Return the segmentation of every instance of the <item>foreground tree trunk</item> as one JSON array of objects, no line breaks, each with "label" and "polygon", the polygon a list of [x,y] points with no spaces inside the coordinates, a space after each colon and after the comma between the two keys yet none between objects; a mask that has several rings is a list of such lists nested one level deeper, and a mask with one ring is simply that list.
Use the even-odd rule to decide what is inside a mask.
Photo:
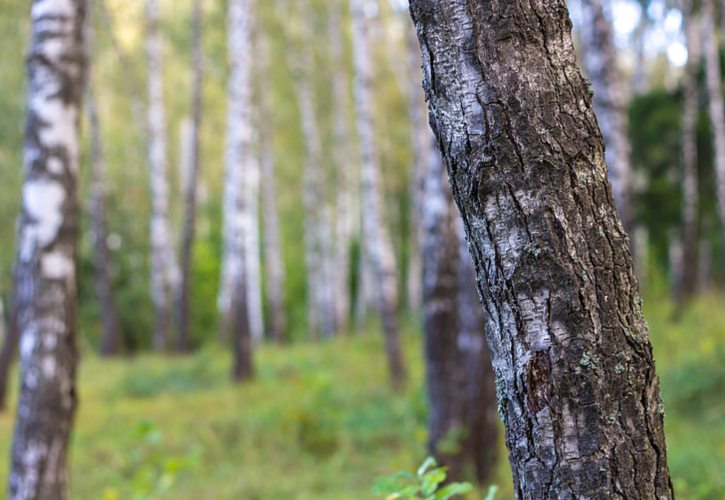
[{"label": "foreground tree trunk", "polygon": [[631,197],[631,167],[630,156],[631,148],[627,131],[627,119],[623,80],[617,61],[617,52],[613,39],[612,26],[604,11],[604,0],[581,0],[584,29],[581,30],[583,46],[583,58],[586,71],[592,83],[594,109],[606,147],[606,159],[609,166],[609,178],[612,186],[615,202],[627,234],[631,235],[633,230],[634,216]]},{"label": "foreground tree trunk", "polygon": [[615,208],[607,177],[603,143],[585,81],[578,70],[567,9],[562,0],[541,0],[531,3],[411,0],[411,11],[423,50],[425,85],[433,122],[471,246],[488,324],[486,330],[493,357],[501,418],[505,425],[516,496],[523,499],[562,498],[673,498],[667,465],[663,423],[663,406],[627,238]]},{"label": "foreground tree trunk", "polygon": [[202,119],[203,57],[203,13],[201,0],[194,0],[192,15],[192,52],[191,56],[192,72],[191,122],[190,141],[188,145],[188,170],[184,178],[184,223],[181,246],[180,273],[179,285],[176,291],[176,320],[177,332],[176,347],[181,353],[190,350],[189,299],[191,287],[193,256],[193,246],[196,229],[197,181],[200,164],[200,138]]},{"label": "foreground tree trunk", "polygon": [[21,382],[9,480],[9,499],[68,499],[67,452],[77,404],[75,383],[78,354],[76,339],[77,288],[76,281],[78,214],[77,186],[79,163],[79,124],[84,93],[85,58],[84,27],[87,3],[82,0],[65,1],[35,0],[31,7],[31,38],[27,62],[28,82],[28,102],[24,150],[25,181],[23,185],[21,214],[18,223],[18,250],[16,268],[16,303],[21,341]]},{"label": "foreground tree trunk", "polygon": [[233,376],[238,380],[251,376],[252,344],[249,320],[246,276],[245,233],[250,228],[248,198],[245,194],[245,176],[254,160],[252,148],[253,136],[251,122],[252,115],[251,102],[251,73],[253,12],[251,0],[231,0],[228,9],[228,48],[231,65],[228,91],[229,95],[226,146],[225,182],[223,208],[224,248],[220,286],[220,302],[222,317],[222,328],[227,330],[224,335],[233,342],[234,365]]},{"label": "foreground tree trunk", "polygon": [[709,113],[712,131],[714,150],[714,161],[716,172],[716,186],[717,208],[720,221],[720,231],[721,237],[725,237],[725,117],[723,109],[722,82],[718,38],[716,28],[716,15],[715,0],[704,0],[702,17],[703,27],[702,34],[704,42],[704,50],[707,88],[709,97]]},{"label": "foreground tree trunk", "polygon": [[153,339],[153,347],[158,350],[165,350],[169,345],[169,330],[171,323],[171,300],[178,284],[178,270],[173,248],[169,223],[169,190],[167,176],[167,145],[165,107],[163,94],[162,55],[162,41],[159,28],[159,8],[156,0],[146,0],[146,19],[147,23],[146,44],[146,51],[148,70],[148,80],[147,127],[151,198],[152,198],[150,231],[151,251],[151,290],[155,309],[156,321]]},{"label": "foreground tree trunk", "polygon": [[89,85],[86,102],[90,128],[91,142],[91,158],[92,174],[91,197],[91,224],[93,236],[95,286],[101,308],[102,330],[100,353],[104,356],[110,356],[119,354],[122,348],[121,341],[120,319],[112,288],[112,270],[111,259],[107,241],[108,237],[106,213],[106,168],[99,119],[89,71]]},{"label": "foreground tree trunk", "polygon": [[699,14],[691,8],[686,17],[685,26],[688,55],[683,93],[682,138],[683,163],[682,192],[683,197],[682,218],[683,264],[680,274],[681,279],[676,288],[676,298],[680,308],[697,290],[698,264],[698,207],[699,193],[698,189],[697,120],[699,112],[698,95],[698,74],[701,64],[701,30]]},{"label": "foreground tree trunk", "polygon": [[372,112],[373,102],[371,89],[372,75],[372,60],[369,52],[368,29],[363,0],[350,0],[352,23],[353,42],[355,106],[357,117],[357,124],[362,160],[362,173],[363,243],[366,257],[370,263],[375,281],[372,285],[377,288],[377,305],[384,332],[390,375],[394,387],[402,387],[406,378],[406,372],[399,335],[397,277],[395,259],[391,242],[386,230],[383,214],[381,176],[381,169],[377,155]]}]

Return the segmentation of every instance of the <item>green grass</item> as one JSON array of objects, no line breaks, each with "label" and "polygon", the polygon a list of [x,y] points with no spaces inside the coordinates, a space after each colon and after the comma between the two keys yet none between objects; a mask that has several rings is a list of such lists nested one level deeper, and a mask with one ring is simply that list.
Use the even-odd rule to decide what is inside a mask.
[{"label": "green grass", "polygon": [[[80,373],[81,400],[72,452],[72,498],[77,499],[124,499],[143,498],[180,499],[372,499],[370,489],[376,477],[401,470],[413,470],[425,456],[425,397],[422,386],[421,346],[416,333],[409,327],[405,337],[412,382],[404,395],[389,390],[379,334],[374,333],[317,344],[307,343],[284,347],[264,346],[257,355],[257,380],[240,387],[228,380],[229,356],[223,348],[212,347],[185,358],[167,358],[153,355],[110,361],[86,354]],[[680,498],[694,499],[723,498],[725,487],[720,471],[725,470],[725,433],[723,404],[725,317],[722,295],[702,297],[676,324],[671,319],[671,302],[658,296],[645,301],[667,409],[666,424],[671,471]],[[0,484],[5,486],[13,413],[0,415]],[[502,460],[497,473],[500,499],[512,498],[508,464]]]}]

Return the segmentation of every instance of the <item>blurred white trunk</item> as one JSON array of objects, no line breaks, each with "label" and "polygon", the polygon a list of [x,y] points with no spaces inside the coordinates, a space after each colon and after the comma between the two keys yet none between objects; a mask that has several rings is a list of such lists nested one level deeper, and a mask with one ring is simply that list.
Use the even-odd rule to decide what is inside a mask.
[{"label": "blurred white trunk", "polygon": [[630,152],[631,148],[627,132],[628,125],[625,104],[626,97],[622,84],[622,79],[617,60],[617,51],[613,41],[612,26],[604,11],[604,0],[582,0],[583,28],[581,32],[584,65],[592,85],[594,109],[606,147],[606,158],[609,169],[609,177],[612,187],[616,205],[621,217],[625,229],[630,235],[633,228],[633,210],[631,200],[631,175]]},{"label": "blurred white trunk", "polygon": [[709,112],[713,138],[716,181],[717,208],[720,221],[721,234],[725,236],[725,117],[723,109],[721,70],[719,55],[719,37],[715,26],[716,17],[715,0],[705,0],[703,4],[703,36],[707,86],[709,97]]},{"label": "blurred white trunk", "polygon": [[156,324],[153,340],[154,349],[161,350],[168,348],[171,314],[171,301],[179,281],[179,272],[174,251],[169,222],[169,189],[167,177],[167,146],[165,109],[163,93],[163,75],[162,71],[163,51],[162,39],[159,29],[159,8],[156,0],[146,0],[147,31],[146,38],[146,51],[148,71],[148,86],[147,123],[151,200],[152,198],[150,232],[151,252],[151,284],[156,316]]},{"label": "blurred white trunk", "polygon": [[361,179],[362,183],[363,243],[366,255],[369,259],[375,279],[374,285],[378,296],[377,304],[385,335],[389,368],[393,385],[400,388],[406,377],[406,371],[402,355],[399,336],[397,269],[392,245],[385,227],[382,194],[381,170],[376,147],[372,112],[373,108],[373,99],[371,85],[373,75],[372,60],[369,49],[367,20],[365,16],[363,0],[350,0],[351,7],[355,77],[354,82],[357,125],[362,161]]},{"label": "blurred white trunk", "polygon": [[244,203],[248,212],[248,227],[244,234],[244,241],[246,269],[247,297],[250,327],[250,332],[253,340],[257,343],[261,342],[264,336],[264,325],[261,274],[261,261],[259,208],[260,165],[256,156],[252,154],[244,174],[244,195],[246,199]]},{"label": "blurred white trunk", "polygon": [[228,23],[228,49],[231,68],[228,85],[228,104],[223,211],[223,233],[224,243],[219,295],[219,304],[222,332],[231,335],[235,357],[235,377],[242,378],[251,373],[251,349],[247,291],[246,236],[251,226],[250,217],[248,177],[256,167],[252,148],[254,137],[252,127],[252,99],[251,76],[253,14],[251,0],[231,0],[229,4]]}]

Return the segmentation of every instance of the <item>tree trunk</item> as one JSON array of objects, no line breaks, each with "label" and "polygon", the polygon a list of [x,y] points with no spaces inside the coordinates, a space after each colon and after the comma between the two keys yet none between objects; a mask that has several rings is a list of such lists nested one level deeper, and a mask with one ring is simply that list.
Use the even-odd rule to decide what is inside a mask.
[{"label": "tree trunk", "polygon": [[332,6],[329,21],[329,42],[333,67],[332,84],[334,139],[333,151],[336,173],[336,224],[334,262],[335,260],[335,287],[334,291],[337,316],[336,322],[339,329],[344,331],[348,328],[351,311],[350,277],[351,273],[351,245],[359,222],[359,200],[356,194],[359,190],[359,171],[353,167],[350,157],[351,153],[350,134],[347,112],[349,108],[348,81],[343,51],[344,45],[342,30],[343,22],[340,8],[337,4]]},{"label": "tree trunk", "polygon": [[633,85],[635,94],[643,94],[648,91],[649,83],[649,77],[648,66],[646,58],[646,40],[649,30],[651,22],[647,9],[650,0],[639,0],[640,12],[640,19],[634,34],[635,56],[635,62],[633,78]]},{"label": "tree trunk", "polygon": [[585,69],[590,79],[595,112],[606,147],[606,159],[609,166],[609,178],[611,183],[615,201],[627,234],[632,235],[634,219],[631,190],[631,167],[630,156],[631,148],[627,132],[628,123],[622,78],[617,61],[617,51],[613,41],[612,26],[604,11],[604,0],[581,0],[584,29],[581,30],[583,46],[583,56]]},{"label": "tree trunk", "polygon": [[[314,63],[311,48],[313,37],[309,19],[303,19],[300,23],[300,36],[298,42],[301,47],[300,53],[294,55],[292,66],[297,78],[296,87],[306,157],[304,166],[303,183],[303,199],[305,215],[305,246],[308,295],[308,324],[311,336],[331,337],[337,331],[334,283],[331,279],[331,220],[326,189],[321,141],[317,121],[311,74]],[[298,13],[309,13],[310,9],[307,0],[298,0]]]},{"label": "tree trunk", "polygon": [[5,328],[5,333],[2,346],[0,350],[0,412],[4,411],[7,407],[7,390],[9,382],[11,368],[18,349],[19,339],[19,331],[17,323],[15,300],[13,299],[10,303],[7,312],[7,319],[3,314],[1,319]]},{"label": "tree trunk", "polygon": [[394,387],[401,388],[406,378],[406,372],[399,335],[398,300],[396,265],[392,245],[386,230],[383,214],[381,176],[381,169],[376,149],[372,111],[373,107],[373,98],[371,89],[372,75],[372,59],[369,52],[368,29],[363,0],[350,0],[352,21],[353,49],[355,76],[354,83],[357,124],[362,160],[361,178],[362,182],[363,240],[366,258],[369,258],[377,290],[377,305],[384,332],[391,381]]},{"label": "tree trunk", "polygon": [[22,207],[18,224],[18,250],[16,268],[16,302],[21,343],[20,352],[21,382],[9,480],[9,499],[68,499],[67,452],[77,404],[75,384],[78,353],[76,338],[77,295],[76,276],[78,221],[79,122],[82,111],[86,55],[84,33],[86,2],[81,0],[59,2],[36,0],[31,7],[31,36],[27,65],[28,79],[24,153],[25,179],[22,194]]},{"label": "tree trunk", "polygon": [[[247,228],[244,233],[244,238],[248,310],[251,337],[256,344],[260,343],[264,336],[264,321],[262,291],[261,256],[260,241],[259,206],[260,167],[257,157],[252,150],[249,163],[245,171],[243,196],[245,197],[245,205],[247,213]],[[253,143],[259,140],[254,131]]]},{"label": "tree trunk", "polygon": [[[408,31],[407,48],[409,71],[408,105],[411,128],[411,142],[413,154],[411,199],[411,231],[407,289],[408,307],[413,312],[420,312],[421,300],[423,295],[421,278],[423,274],[421,249],[425,235],[422,221],[424,198],[424,185],[426,177],[426,173],[431,167],[432,162],[440,163],[439,153],[430,146],[432,142],[421,87],[422,78],[420,52],[414,29],[410,27]],[[437,156],[431,159],[431,151]]]},{"label": "tree trunk", "polygon": [[149,167],[150,171],[150,188],[152,200],[150,232],[151,250],[151,290],[155,309],[156,321],[153,339],[154,349],[165,350],[169,345],[169,332],[171,316],[171,300],[178,284],[178,270],[173,248],[169,223],[169,190],[167,177],[166,124],[163,90],[162,59],[162,40],[159,28],[159,11],[157,0],[146,0],[147,31],[146,38],[146,51],[148,70],[148,100],[147,107]]},{"label": "tree trunk", "polygon": [[465,408],[464,419],[466,432],[463,442],[463,449],[467,459],[471,461],[477,482],[483,485],[489,483],[498,458],[498,420],[495,381],[489,349],[486,343],[485,332],[486,324],[475,279],[475,269],[466,239],[463,224],[456,209],[456,226],[458,237],[459,249],[457,277],[458,281],[459,347],[462,351],[465,374]]},{"label": "tree trunk", "polygon": [[251,367],[252,352],[251,333],[249,320],[246,275],[247,271],[246,258],[245,233],[251,229],[250,218],[245,182],[247,174],[255,161],[252,150],[253,136],[252,127],[251,78],[253,9],[251,0],[231,0],[228,9],[228,48],[231,67],[229,82],[228,116],[226,146],[225,182],[223,207],[224,249],[220,287],[220,307],[222,315],[222,328],[233,334],[226,336],[232,340],[235,360],[233,372],[235,379],[241,379],[252,372],[244,367]]},{"label": "tree trunk", "polygon": [[685,28],[688,53],[688,60],[685,73],[682,126],[683,172],[682,183],[683,193],[682,222],[683,266],[680,272],[681,279],[676,291],[677,302],[680,308],[696,291],[697,286],[698,242],[698,205],[699,201],[697,141],[696,130],[699,111],[698,98],[698,74],[701,63],[701,31],[699,14],[691,10],[687,15]]},{"label": "tree trunk", "polygon": [[563,0],[539,0],[532,3],[411,0],[411,10],[423,50],[425,86],[433,122],[471,246],[486,314],[488,341],[492,351],[501,419],[505,425],[516,496],[523,499],[562,498],[673,498],[667,465],[663,423],[663,406],[627,238],[615,207],[607,176],[603,142],[585,82],[577,66],[567,9]]},{"label": "tree trunk", "polygon": [[716,185],[717,207],[720,223],[720,237],[725,240],[725,119],[722,92],[721,69],[720,65],[718,37],[715,24],[716,18],[715,0],[704,0],[702,17],[703,25],[702,36],[703,34],[706,72],[706,80],[709,98],[709,112],[713,138],[714,152],[714,161],[716,172]]},{"label": "tree trunk", "polygon": [[91,221],[94,249],[94,270],[96,290],[100,305],[103,330],[101,340],[100,353],[104,356],[111,356],[119,354],[122,347],[119,315],[112,288],[112,265],[107,241],[108,237],[106,214],[106,170],[105,157],[103,149],[99,119],[93,90],[92,77],[89,72],[88,89],[86,103],[90,126],[92,179],[91,190]]},{"label": "tree trunk", "polygon": [[188,148],[188,161],[183,178],[184,184],[184,222],[181,246],[180,279],[176,292],[176,298],[177,350],[184,353],[190,349],[189,298],[191,287],[193,256],[193,247],[196,229],[197,183],[200,160],[200,135],[202,119],[203,59],[203,21],[202,0],[194,0],[192,15],[192,45],[191,56],[192,72],[191,123]]}]

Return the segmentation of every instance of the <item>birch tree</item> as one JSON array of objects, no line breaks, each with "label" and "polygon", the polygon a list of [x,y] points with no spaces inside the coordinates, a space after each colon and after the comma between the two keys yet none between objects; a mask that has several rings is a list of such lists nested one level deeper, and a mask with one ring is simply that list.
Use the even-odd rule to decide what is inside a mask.
[{"label": "birch tree", "polygon": [[[299,24],[300,34],[299,38],[300,52],[297,56],[299,62],[292,62],[297,78],[295,86],[297,94],[305,151],[305,160],[303,178],[303,200],[305,215],[305,244],[308,297],[308,319],[310,334],[315,335],[320,334],[324,337],[330,337],[337,331],[336,310],[334,302],[335,290],[330,267],[332,246],[331,235],[331,219],[325,180],[321,141],[317,120],[312,80],[313,57],[311,46],[313,39],[309,16],[301,19]],[[310,9],[306,0],[298,0],[298,13],[309,13]]]},{"label": "birch tree", "polygon": [[674,498],[667,465],[663,421],[663,406],[627,238],[608,183],[603,140],[596,121],[586,83],[578,69],[567,8],[563,0],[542,0],[532,3],[411,0],[411,12],[422,48],[425,88],[435,130],[470,243],[487,320],[487,337],[492,353],[501,418],[505,425],[516,496],[523,499],[562,498]]},{"label": "birch tree", "polygon": [[698,73],[701,66],[702,51],[701,46],[701,29],[699,15],[692,7],[686,13],[685,28],[688,57],[684,78],[682,128],[682,159],[683,163],[682,186],[683,203],[682,210],[683,267],[680,273],[681,280],[677,285],[677,298],[680,305],[695,292],[697,286],[698,248],[698,204],[699,200],[698,183],[698,163],[696,130],[699,111],[698,94]]},{"label": "birch tree", "polygon": [[706,74],[706,82],[708,94],[708,107],[713,139],[714,161],[715,168],[717,208],[720,221],[720,233],[725,235],[725,119],[723,103],[721,69],[719,54],[719,39],[715,24],[717,12],[715,0],[703,0],[702,7],[702,34],[704,42],[704,54]]},{"label": "birch tree", "polygon": [[177,350],[184,352],[190,348],[189,299],[191,284],[193,257],[193,247],[196,229],[197,182],[200,165],[200,135],[202,120],[203,58],[203,21],[202,0],[194,0],[192,10],[192,23],[191,30],[192,44],[191,57],[192,75],[191,120],[188,143],[184,141],[188,150],[183,156],[188,158],[183,178],[184,184],[184,222],[181,245],[180,274],[179,285],[176,290],[176,302]]},{"label": "birch tree", "polygon": [[350,0],[353,41],[354,79],[355,106],[359,141],[361,154],[362,214],[364,255],[369,261],[377,293],[377,305],[385,336],[385,345],[391,379],[394,387],[401,387],[406,377],[406,372],[399,335],[398,298],[396,265],[392,245],[385,226],[382,202],[381,170],[376,147],[372,112],[373,102],[371,83],[373,74],[372,67],[372,60],[369,50],[368,29],[363,0]]},{"label": "birch tree", "polygon": [[92,77],[89,71],[86,103],[90,129],[91,153],[91,225],[93,237],[95,286],[101,310],[102,330],[100,353],[105,356],[118,355],[121,349],[121,336],[119,315],[112,287],[112,270],[111,257],[108,245],[108,234],[106,212],[106,166],[101,135],[100,122],[93,89]]},{"label": "birch tree", "polygon": [[147,105],[147,126],[151,203],[150,239],[151,245],[151,290],[155,309],[156,321],[153,339],[154,349],[165,350],[169,344],[173,295],[178,285],[178,269],[174,252],[169,222],[169,189],[167,175],[167,137],[163,85],[163,46],[159,25],[160,15],[157,0],[145,0],[147,31],[146,35],[147,79],[148,100]]},{"label": "birch tree", "polygon": [[605,0],[581,0],[583,27],[581,32],[583,60],[587,74],[591,80],[594,108],[606,147],[606,156],[615,202],[627,233],[632,234],[634,218],[631,190],[632,179],[630,154],[631,147],[627,133],[626,99],[623,86],[623,81],[617,61],[617,51],[614,43],[611,23],[605,13]]},{"label": "birch tree", "polygon": [[328,22],[329,40],[332,64],[332,82],[331,86],[333,105],[334,147],[333,151],[336,175],[335,204],[336,221],[334,266],[335,284],[334,297],[337,316],[336,322],[339,329],[346,330],[350,319],[351,307],[350,279],[351,271],[351,257],[350,252],[353,238],[359,225],[359,198],[356,194],[359,190],[358,170],[353,168],[350,160],[351,152],[351,139],[347,116],[347,110],[349,109],[348,80],[343,51],[342,16],[339,4],[331,5],[331,10]]},{"label": "birch tree", "polygon": [[220,307],[222,315],[222,328],[229,330],[235,359],[233,375],[237,379],[243,379],[252,375],[252,348],[247,295],[245,252],[245,233],[250,227],[247,203],[248,198],[245,194],[245,175],[254,161],[252,144],[253,140],[251,100],[252,94],[251,84],[252,30],[254,19],[252,0],[230,0],[228,8],[228,49],[231,66],[228,87],[228,110],[225,161],[225,178],[223,208],[224,249],[222,259],[222,273],[220,281]]},{"label": "birch tree", "polygon": [[25,178],[22,190],[22,205],[18,223],[16,275],[16,303],[20,336],[20,390],[9,477],[9,499],[68,499],[67,452],[77,404],[75,384],[78,355],[76,324],[77,294],[76,274],[78,219],[79,122],[82,110],[86,54],[84,37],[87,2],[80,0],[35,0],[30,7],[31,34],[27,64],[27,114],[23,155]]}]

